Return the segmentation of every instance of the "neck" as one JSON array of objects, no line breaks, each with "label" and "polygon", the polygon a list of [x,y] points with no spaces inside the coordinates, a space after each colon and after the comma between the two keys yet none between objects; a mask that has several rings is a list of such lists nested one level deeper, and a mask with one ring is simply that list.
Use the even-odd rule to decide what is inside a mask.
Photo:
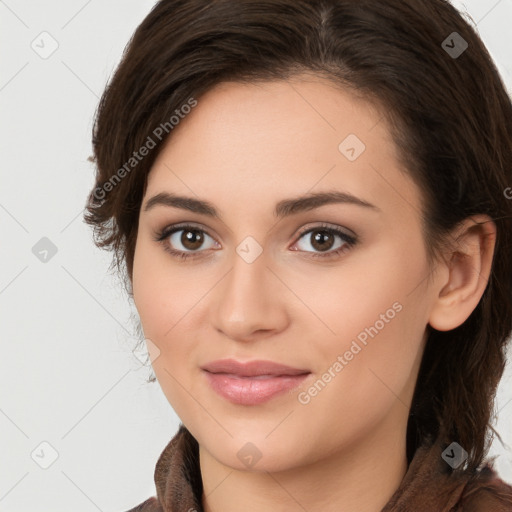
[{"label": "neck", "polygon": [[311,463],[277,472],[256,472],[242,471],[223,465],[200,445],[199,450],[201,473],[204,491],[202,499],[205,512],[239,512],[242,507],[245,512],[259,512],[263,510],[272,510],[276,512],[354,512],[380,512],[399,486],[407,470],[405,430],[381,424],[378,429],[360,440],[351,442],[349,446]]}]

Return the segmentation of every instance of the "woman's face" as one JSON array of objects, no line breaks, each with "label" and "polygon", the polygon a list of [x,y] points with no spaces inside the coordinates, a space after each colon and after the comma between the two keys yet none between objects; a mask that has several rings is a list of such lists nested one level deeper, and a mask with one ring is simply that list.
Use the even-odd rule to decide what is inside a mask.
[{"label": "woman's face", "polygon": [[[170,404],[197,441],[214,459],[232,468],[275,471],[304,465],[371,440],[377,446],[392,435],[404,440],[409,407],[424,346],[425,332],[435,295],[428,278],[430,273],[420,222],[420,191],[402,168],[385,121],[369,104],[319,78],[246,85],[225,82],[207,93],[179,124],[153,165],[141,209],[133,272],[133,294],[146,338],[150,340],[155,374]],[[273,361],[302,371],[306,376],[284,377],[259,369],[260,378],[207,373],[202,367],[220,359]],[[190,198],[173,203],[170,195]],[[169,253],[188,254],[188,259]]]}]

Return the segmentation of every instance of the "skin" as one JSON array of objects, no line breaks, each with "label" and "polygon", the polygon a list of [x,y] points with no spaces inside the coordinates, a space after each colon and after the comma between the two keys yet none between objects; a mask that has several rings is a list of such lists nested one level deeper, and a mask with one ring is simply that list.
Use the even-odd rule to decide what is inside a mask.
[{"label": "skin", "polygon": [[[425,344],[427,324],[439,330],[452,330],[470,315],[484,291],[490,270],[496,226],[483,216],[470,218],[452,234],[460,241],[432,267],[428,265],[420,218],[422,193],[403,168],[381,112],[365,101],[319,77],[302,75],[290,80],[253,84],[223,83],[206,93],[173,132],[151,169],[140,213],[133,272],[133,295],[145,335],[160,351],[153,363],[155,374],[169,403],[200,445],[200,464],[204,487],[203,506],[209,512],[262,511],[378,512],[389,500],[407,471],[405,435],[410,404]],[[242,360],[267,359],[313,372],[299,388],[257,406],[235,405],[212,391],[199,366],[222,357]],[[281,200],[324,191],[345,191],[377,207],[368,208],[352,204],[330,204],[279,219],[273,215],[274,206]],[[307,404],[298,400],[351,346],[353,340],[397,303],[402,307],[347,363]],[[219,212],[220,219],[161,204],[145,210],[149,200],[163,191],[209,201]],[[159,230],[186,221],[205,231],[203,245],[188,244],[181,231],[166,239],[168,247],[195,255],[186,260],[171,256],[154,237]],[[301,235],[300,228],[321,228],[322,222],[357,236],[358,242],[335,257],[313,257],[335,251],[346,242],[333,234],[322,249],[314,245],[313,233]],[[349,161],[337,147],[350,134],[356,134],[367,148],[355,161]],[[235,249],[250,235],[264,251],[250,264]],[[236,455],[250,441],[261,458],[251,467]]]}]

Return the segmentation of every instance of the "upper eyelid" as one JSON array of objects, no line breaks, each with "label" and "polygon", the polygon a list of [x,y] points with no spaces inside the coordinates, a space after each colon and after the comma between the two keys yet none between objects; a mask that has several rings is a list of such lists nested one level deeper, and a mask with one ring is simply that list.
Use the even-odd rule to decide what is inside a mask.
[{"label": "upper eyelid", "polygon": [[321,229],[331,230],[340,232],[351,238],[357,238],[357,235],[346,227],[336,225],[329,223],[324,222],[319,225],[311,226],[306,226],[300,229],[298,233],[299,237],[308,232],[316,229],[320,230]]}]

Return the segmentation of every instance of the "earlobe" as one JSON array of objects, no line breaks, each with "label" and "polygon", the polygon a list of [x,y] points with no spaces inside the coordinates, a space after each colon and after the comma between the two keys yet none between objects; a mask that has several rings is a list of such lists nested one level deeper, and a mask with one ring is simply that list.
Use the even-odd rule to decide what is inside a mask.
[{"label": "earlobe", "polygon": [[447,272],[440,273],[444,280],[436,284],[438,291],[430,314],[429,323],[435,330],[446,331],[454,329],[462,324],[471,314],[478,304],[484,292],[488,282],[492,266],[496,237],[496,226],[490,217],[486,215],[476,215],[465,220],[452,234],[454,242],[442,265],[446,267]]}]

